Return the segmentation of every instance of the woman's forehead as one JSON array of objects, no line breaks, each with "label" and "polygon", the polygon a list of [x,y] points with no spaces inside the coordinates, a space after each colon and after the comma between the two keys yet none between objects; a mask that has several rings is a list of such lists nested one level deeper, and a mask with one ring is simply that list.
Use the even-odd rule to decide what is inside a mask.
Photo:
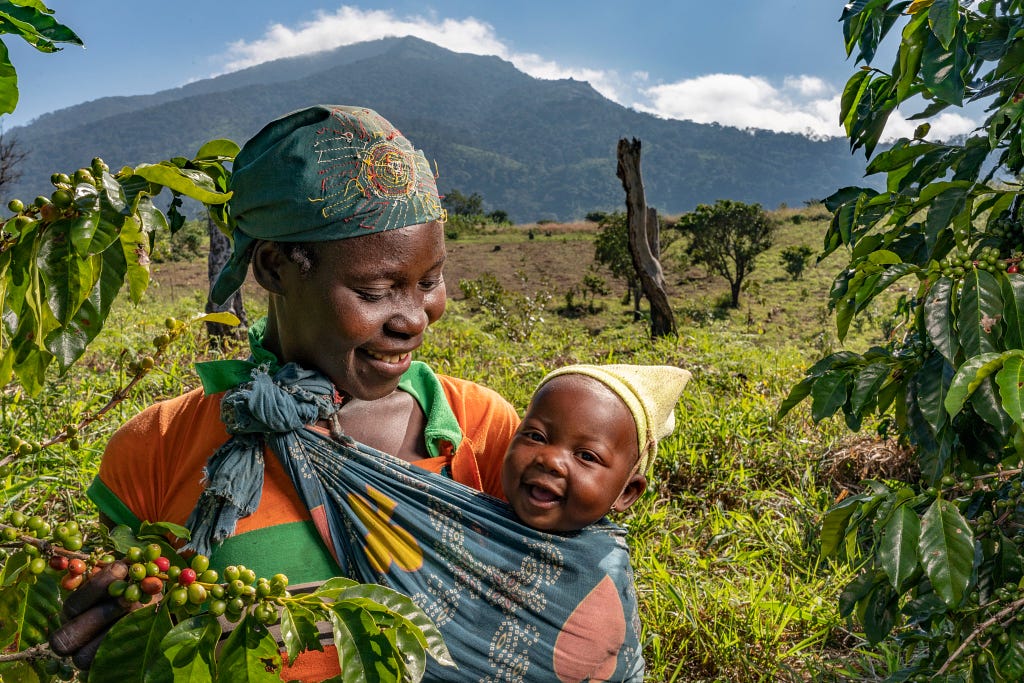
[{"label": "woman's forehead", "polygon": [[312,247],[316,252],[320,262],[331,267],[377,275],[392,272],[408,272],[432,269],[443,264],[447,256],[442,225],[437,221],[403,228],[368,234],[352,238],[313,243]]}]

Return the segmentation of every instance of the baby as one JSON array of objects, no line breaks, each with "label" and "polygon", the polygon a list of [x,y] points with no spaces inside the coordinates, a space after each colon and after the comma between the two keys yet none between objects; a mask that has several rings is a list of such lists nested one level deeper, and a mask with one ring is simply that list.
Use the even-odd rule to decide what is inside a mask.
[{"label": "baby", "polygon": [[691,375],[688,371],[670,366],[610,365],[572,365],[553,371],[542,380],[507,451],[502,468],[502,487],[518,519],[530,527],[549,532],[573,532],[601,519],[608,512],[620,512],[632,505],[647,488],[646,474],[656,455],[658,441],[674,431],[674,406]]}]

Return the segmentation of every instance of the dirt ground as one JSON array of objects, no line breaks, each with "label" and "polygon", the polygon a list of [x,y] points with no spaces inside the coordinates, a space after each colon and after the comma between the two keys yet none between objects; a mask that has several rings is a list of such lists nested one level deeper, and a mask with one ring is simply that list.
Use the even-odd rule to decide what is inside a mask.
[{"label": "dirt ground", "polygon": [[[485,241],[448,241],[448,261],[444,272],[449,299],[462,299],[458,284],[461,279],[473,279],[485,273],[493,274],[507,289],[524,289],[521,273],[526,277],[525,290],[534,291],[545,281],[555,293],[563,293],[582,280],[583,276],[594,260],[594,244],[588,240],[556,235],[549,237],[541,235],[532,241],[512,238],[503,240],[501,236],[488,236]],[[205,260],[159,263],[152,266],[152,280],[160,285],[162,293],[174,296],[205,289],[208,285]],[[246,296],[259,296],[257,287],[250,280],[245,291]]]}]

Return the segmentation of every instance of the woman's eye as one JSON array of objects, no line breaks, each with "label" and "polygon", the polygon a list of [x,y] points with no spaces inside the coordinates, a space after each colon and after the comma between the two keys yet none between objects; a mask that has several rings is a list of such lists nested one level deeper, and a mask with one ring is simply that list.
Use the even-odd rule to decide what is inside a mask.
[{"label": "woman's eye", "polygon": [[443,278],[439,277],[434,279],[424,280],[419,283],[420,288],[427,291],[435,289],[443,283]]},{"label": "woman's eye", "polygon": [[377,302],[382,300],[386,297],[386,293],[378,291],[367,291],[357,291],[359,298],[368,302]]}]

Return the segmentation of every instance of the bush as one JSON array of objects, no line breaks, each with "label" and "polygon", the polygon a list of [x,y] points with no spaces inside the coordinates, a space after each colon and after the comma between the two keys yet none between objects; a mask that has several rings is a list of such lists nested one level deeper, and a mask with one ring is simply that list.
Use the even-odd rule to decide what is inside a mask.
[{"label": "bush", "polygon": [[807,262],[810,257],[814,252],[811,248],[805,245],[801,245],[798,247],[788,247],[783,250],[780,257],[784,268],[794,281],[802,278]]},{"label": "bush", "polygon": [[[531,295],[510,291],[504,288],[494,275],[487,273],[473,280],[463,279],[459,281],[459,287],[472,309],[482,314],[484,319],[483,328],[486,332],[500,333],[509,340],[515,342],[525,341],[529,339],[537,325],[544,322],[543,314],[552,297],[546,286]],[[520,272],[518,276],[525,286],[527,280],[526,275]]]}]

